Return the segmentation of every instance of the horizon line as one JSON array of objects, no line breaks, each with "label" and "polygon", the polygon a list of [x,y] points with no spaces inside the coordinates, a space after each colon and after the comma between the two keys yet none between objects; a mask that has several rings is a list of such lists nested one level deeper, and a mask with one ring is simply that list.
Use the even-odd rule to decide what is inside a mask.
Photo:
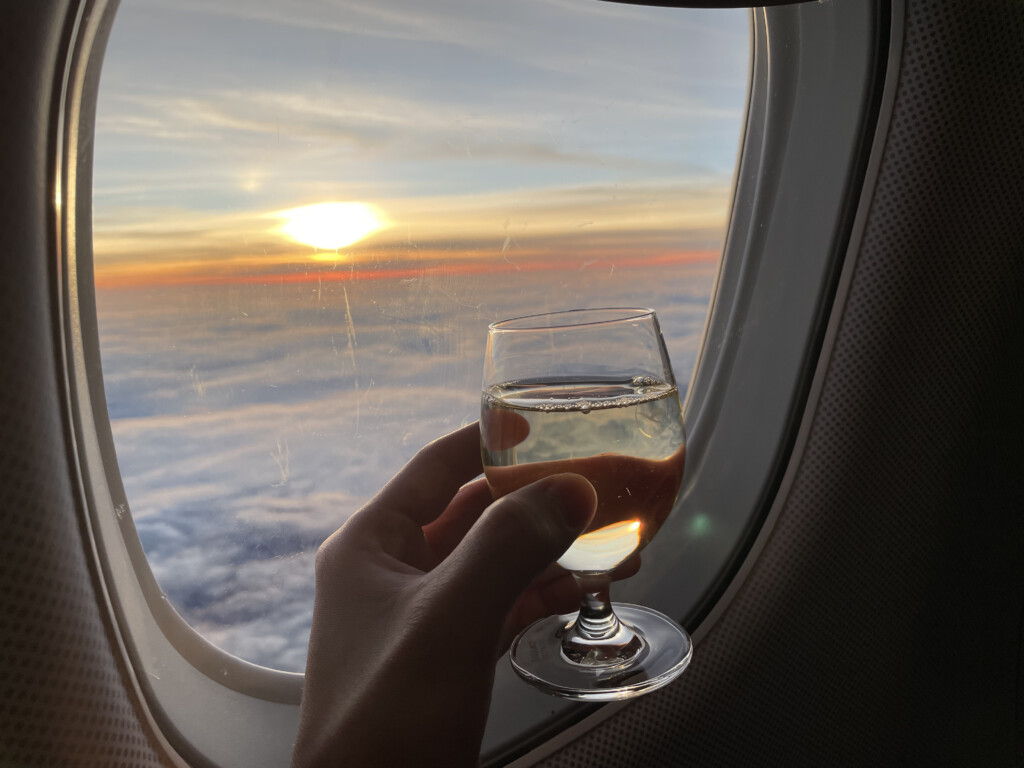
[{"label": "horizon line", "polygon": [[359,280],[404,280],[439,275],[464,275],[505,274],[517,272],[581,271],[594,265],[607,265],[614,269],[617,263],[642,267],[682,264],[712,264],[721,258],[721,250],[697,249],[665,252],[637,257],[623,257],[619,262],[602,255],[589,258],[556,261],[521,257],[517,260],[506,255],[468,260],[463,257],[432,259],[421,265],[395,267],[367,266],[367,261],[343,263],[339,260],[311,257],[305,262],[281,262],[276,268],[250,273],[239,270],[226,273],[217,269],[228,265],[212,265],[187,275],[171,266],[127,274],[122,270],[108,267],[95,270],[93,284],[97,290],[121,290],[142,287],[211,286],[220,285],[285,284],[336,282],[353,282]]}]

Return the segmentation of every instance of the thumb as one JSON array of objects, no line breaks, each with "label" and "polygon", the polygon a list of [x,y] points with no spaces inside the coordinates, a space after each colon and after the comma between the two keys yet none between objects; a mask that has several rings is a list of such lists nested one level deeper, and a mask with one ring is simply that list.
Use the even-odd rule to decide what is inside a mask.
[{"label": "thumb", "polygon": [[518,598],[531,582],[558,558],[586,528],[596,511],[597,495],[592,485],[580,475],[560,474],[547,477],[512,492],[490,505],[451,554],[433,573],[444,581],[444,589],[451,599],[459,601],[463,614],[477,616],[481,620],[495,619],[495,627],[499,627]]}]

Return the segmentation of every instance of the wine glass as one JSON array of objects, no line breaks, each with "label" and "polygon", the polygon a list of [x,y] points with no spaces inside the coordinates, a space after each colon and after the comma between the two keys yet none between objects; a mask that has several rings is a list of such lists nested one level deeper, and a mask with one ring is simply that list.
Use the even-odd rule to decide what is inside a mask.
[{"label": "wine glass", "polygon": [[680,489],[685,459],[685,437],[680,401],[656,314],[651,309],[581,309],[517,318],[492,324],[489,329],[483,381],[481,428],[482,454],[486,477],[495,499],[545,476],[571,471],[588,478],[598,494],[597,512],[590,525],[557,562],[572,573],[583,592],[579,614],[548,617],[532,624],[515,639],[510,652],[513,668],[524,680],[549,693],[576,700],[607,701],[628,698],[662,687],[683,672],[692,657],[691,639],[676,621],[646,607],[609,602],[612,571],[645,546],[672,511]]}]

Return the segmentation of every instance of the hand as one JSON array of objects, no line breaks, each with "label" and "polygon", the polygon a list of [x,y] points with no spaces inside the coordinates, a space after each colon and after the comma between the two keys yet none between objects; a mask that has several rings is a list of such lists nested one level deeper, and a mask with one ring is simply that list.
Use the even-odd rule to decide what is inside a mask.
[{"label": "hand", "polygon": [[[552,564],[592,520],[597,501],[593,487],[581,476],[566,474],[549,477],[521,488],[494,502],[483,479],[467,482],[481,473],[478,426],[473,424],[427,446],[372,500],[319,548],[316,566],[316,595],[299,730],[292,765],[427,765],[468,766],[477,764],[494,676],[494,663],[517,631],[534,619],[578,607],[579,591],[569,574]],[[635,562],[618,577],[635,571]]]}]

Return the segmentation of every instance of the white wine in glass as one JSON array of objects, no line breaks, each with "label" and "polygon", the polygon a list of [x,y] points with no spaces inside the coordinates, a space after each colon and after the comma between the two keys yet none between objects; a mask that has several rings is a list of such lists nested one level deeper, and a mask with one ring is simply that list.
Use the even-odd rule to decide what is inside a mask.
[{"label": "white wine in glass", "polygon": [[645,607],[609,603],[608,592],[612,572],[649,542],[674,508],[682,480],[685,458],[685,436],[679,397],[655,313],[646,309],[598,309],[552,313],[494,323],[489,329],[481,413],[482,456],[487,480],[496,498],[541,478],[569,471],[586,477],[597,491],[598,507],[590,526],[561,557],[558,564],[572,572],[584,593],[579,615],[548,617],[528,627],[514,642],[511,653],[513,666],[523,678],[547,692],[573,699],[603,701],[627,698],[661,687],[682,673],[693,654],[690,639],[676,621]]}]

